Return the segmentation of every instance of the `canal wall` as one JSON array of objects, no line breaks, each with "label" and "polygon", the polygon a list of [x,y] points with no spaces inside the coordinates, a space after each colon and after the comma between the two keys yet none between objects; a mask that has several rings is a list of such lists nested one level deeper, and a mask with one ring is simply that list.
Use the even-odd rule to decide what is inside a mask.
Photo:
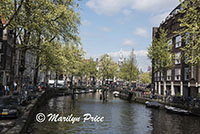
[{"label": "canal wall", "polygon": [[156,101],[162,104],[175,107],[183,109],[190,111],[192,115],[199,116],[200,118],[200,108],[198,107],[190,107],[183,105],[178,104],[165,101],[162,100],[164,99],[153,99],[147,98],[142,96],[137,93],[133,92],[130,101],[128,97],[130,93],[126,92],[128,93],[126,95],[122,94],[121,93],[120,98],[126,100],[130,102],[134,102],[138,103],[145,104],[146,101],[153,102],[151,101]]},{"label": "canal wall", "polygon": [[5,134],[27,134],[27,131],[29,126],[32,121],[33,120],[34,120],[38,107],[42,106],[43,104],[47,102],[47,100],[51,98],[56,96],[58,91],[59,90],[53,89],[48,89],[45,91],[43,91],[38,94],[37,98],[33,99],[30,104],[24,107],[22,107],[22,113],[20,118],[19,116],[17,120],[16,118],[16,121],[15,126],[8,130]]}]

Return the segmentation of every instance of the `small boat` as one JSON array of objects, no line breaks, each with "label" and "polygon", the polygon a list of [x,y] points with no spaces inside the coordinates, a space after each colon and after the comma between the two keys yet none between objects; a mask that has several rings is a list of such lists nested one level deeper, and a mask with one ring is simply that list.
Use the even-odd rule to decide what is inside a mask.
[{"label": "small boat", "polygon": [[119,97],[119,92],[118,91],[114,91],[113,93],[114,97]]},{"label": "small boat", "polygon": [[165,106],[165,109],[169,112],[180,114],[188,115],[191,113],[187,110],[185,110],[183,109],[170,106]]},{"label": "small boat", "polygon": [[147,101],[145,103],[147,107],[156,108],[164,107],[164,105],[156,101],[151,102]]}]

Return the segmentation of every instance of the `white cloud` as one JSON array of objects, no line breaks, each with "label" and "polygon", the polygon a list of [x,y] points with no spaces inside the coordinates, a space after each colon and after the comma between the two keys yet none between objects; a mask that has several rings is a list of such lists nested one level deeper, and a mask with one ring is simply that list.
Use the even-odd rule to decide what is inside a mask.
[{"label": "white cloud", "polygon": [[82,21],[82,25],[84,26],[88,26],[92,24],[91,23],[90,21],[85,19],[85,20]]},{"label": "white cloud", "polygon": [[130,13],[129,11],[131,11],[130,9],[136,10],[139,11],[148,11],[157,13],[158,12],[162,12],[167,10],[171,10],[176,7],[179,3],[179,0],[90,0],[86,3],[86,7],[87,6],[92,9],[98,14],[112,15],[113,14],[117,13],[121,11],[126,15]]},{"label": "white cloud", "polygon": [[149,37],[149,35],[148,31],[144,28],[137,28],[135,32],[133,33],[136,35],[143,37]]},{"label": "white cloud", "polygon": [[112,30],[108,27],[101,27],[100,30],[104,32],[110,32]]},{"label": "white cloud", "polygon": [[[149,65],[150,67],[151,63],[149,59],[147,57],[147,50],[135,50],[134,53],[135,53],[138,67],[144,71],[147,71],[148,67]],[[131,51],[121,51],[123,50],[119,51],[106,53],[111,56],[115,62],[117,62],[119,58],[120,52],[121,52],[124,58],[128,58],[130,54]],[[99,57],[103,55],[104,54],[91,54],[87,53],[86,56],[86,58],[90,58],[91,57],[95,59],[97,58],[101,58]]]},{"label": "white cloud", "polygon": [[158,26],[169,14],[169,12],[165,12],[154,16],[150,19],[151,23]]},{"label": "white cloud", "polygon": [[[107,53],[112,57],[114,58],[118,58],[121,52],[123,56],[124,57],[128,57],[129,56],[131,51],[118,51],[116,52],[111,52]],[[135,50],[134,52],[136,56],[136,57],[140,57],[147,56],[147,50]]]},{"label": "white cloud", "polygon": [[125,41],[121,44],[124,46],[135,46],[135,42],[131,41],[133,40],[128,39],[127,40],[123,40]]},{"label": "white cloud", "polygon": [[87,6],[92,9],[98,14],[102,14],[111,15],[118,12],[124,7],[128,4],[127,3],[126,0],[124,3],[124,0],[90,0],[86,3],[86,7]]},{"label": "white cloud", "polygon": [[158,12],[162,11],[171,10],[176,7],[179,3],[179,0],[132,0],[133,4],[132,2],[132,8],[136,10],[145,11]]},{"label": "white cloud", "polygon": [[124,9],[123,12],[124,15],[127,16],[131,15],[132,13],[132,11],[127,9]]},{"label": "white cloud", "polygon": [[[135,53],[138,67],[142,69],[143,71],[147,71],[148,66],[152,65],[151,64],[150,60],[147,58],[147,50],[135,50],[134,53]],[[118,61],[120,53],[120,51],[116,51],[118,52],[109,52],[108,55],[109,55],[116,61]],[[124,58],[128,58],[130,54],[131,51],[121,51],[122,54]]]}]

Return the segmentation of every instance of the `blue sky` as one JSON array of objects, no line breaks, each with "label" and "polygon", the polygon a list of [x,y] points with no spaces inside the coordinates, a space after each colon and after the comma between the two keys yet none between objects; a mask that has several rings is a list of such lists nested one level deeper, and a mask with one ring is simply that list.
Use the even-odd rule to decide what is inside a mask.
[{"label": "blue sky", "polygon": [[147,57],[147,49],[151,43],[152,39],[152,27],[159,26],[159,25],[175,7],[179,4],[179,0],[82,0],[80,3],[80,8],[82,25],[80,27],[80,32],[81,40],[83,47],[86,52],[86,58],[92,57],[93,58],[97,58],[106,53],[113,57],[116,62],[119,58],[120,50],[124,57],[128,57],[131,50],[134,49],[135,51],[138,67],[142,69],[143,71],[147,71],[148,66],[152,64]]}]

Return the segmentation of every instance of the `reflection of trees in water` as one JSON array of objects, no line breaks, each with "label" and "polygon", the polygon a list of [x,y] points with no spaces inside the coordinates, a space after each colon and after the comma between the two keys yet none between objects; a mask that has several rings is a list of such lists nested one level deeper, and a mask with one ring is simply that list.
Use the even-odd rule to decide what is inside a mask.
[{"label": "reflection of trees in water", "polygon": [[[120,129],[118,130],[122,132],[120,133],[122,133],[126,132],[127,134],[132,132],[132,133],[134,132],[134,128],[133,126],[135,125],[134,118],[135,114],[133,108],[130,106],[133,104],[126,103],[128,104],[124,104],[120,105],[120,117],[119,121],[120,119],[120,125],[119,123]],[[127,127],[124,127],[125,126]]]},{"label": "reflection of trees in water", "polygon": [[197,118],[192,116],[186,116],[175,114],[168,113],[164,110],[158,110],[152,109],[152,118],[153,134],[195,134],[199,133],[200,129],[199,127],[200,125],[200,119]]},{"label": "reflection of trees in water", "polygon": [[47,104],[40,108],[39,111],[45,113],[46,115],[50,113],[60,114],[60,116],[64,116],[66,117],[71,114],[75,117],[82,116],[86,113],[90,113],[94,116],[97,115],[105,117],[105,121],[101,123],[96,123],[88,121],[86,122],[81,121],[71,125],[71,122],[60,122],[54,123],[54,122],[34,123],[33,128],[35,134],[63,134],[67,133],[74,134],[84,133],[91,134],[101,133],[116,134],[120,133],[121,134],[172,134],[195,134],[199,133],[200,129],[200,118],[189,116],[182,116],[175,114],[169,114],[164,110],[160,110],[147,108],[143,105],[134,103],[129,103],[118,98],[114,98],[111,93],[108,102],[104,103],[99,99],[99,93],[94,94],[83,94],[78,96],[78,100],[72,101],[70,96],[60,97],[50,99]]},{"label": "reflection of trees in water", "polygon": [[134,122],[133,128],[133,132],[139,134],[145,134],[143,133],[147,134],[151,133],[152,127],[151,129],[151,124],[150,120],[151,122],[150,114],[151,116],[151,111],[144,106],[145,105],[139,104],[135,104],[133,105],[132,103],[132,109],[131,109],[134,114],[133,118]]},{"label": "reflection of trees in water", "polygon": [[[73,117],[79,117],[81,112],[80,109],[80,107],[78,103],[74,101],[72,101],[70,96],[66,96],[64,97],[59,97],[50,99],[46,105],[40,109],[40,112],[42,112],[46,115],[50,113],[57,114],[59,114],[59,116],[63,116],[67,117],[68,115],[73,114]],[[70,129],[72,130],[75,128],[79,127],[82,125],[81,121],[80,123],[76,122],[73,124],[70,122],[50,122],[46,121],[42,123],[34,123],[34,128],[32,129],[36,130],[33,132],[36,134],[64,134],[68,132],[66,131]]]}]

